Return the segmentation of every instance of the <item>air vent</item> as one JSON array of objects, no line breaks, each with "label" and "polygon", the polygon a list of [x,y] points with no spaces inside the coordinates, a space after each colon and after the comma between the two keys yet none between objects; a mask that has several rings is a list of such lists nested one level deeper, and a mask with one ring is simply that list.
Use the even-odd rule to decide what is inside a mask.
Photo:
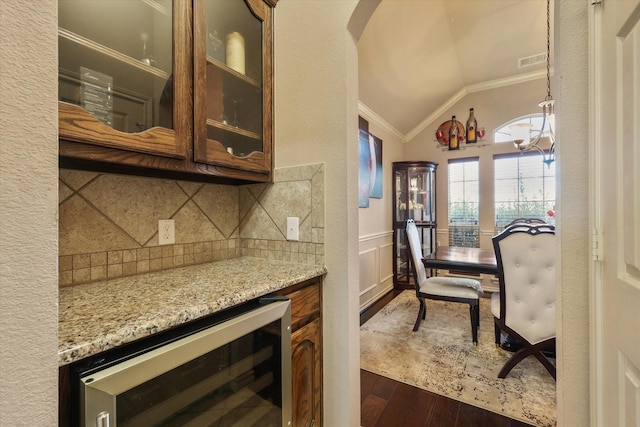
[{"label": "air vent", "polygon": [[518,59],[518,68],[523,68],[528,67],[542,63],[546,62],[547,57],[547,53],[542,53],[538,54]]}]

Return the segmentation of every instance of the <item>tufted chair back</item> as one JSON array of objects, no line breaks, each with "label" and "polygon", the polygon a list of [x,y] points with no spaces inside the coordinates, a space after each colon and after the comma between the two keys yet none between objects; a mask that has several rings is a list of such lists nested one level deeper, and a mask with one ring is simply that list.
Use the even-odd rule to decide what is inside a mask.
[{"label": "tufted chair back", "polygon": [[547,224],[538,225],[521,223],[510,226],[492,239],[497,263],[500,289],[499,300],[499,311],[493,303],[492,311],[501,329],[513,335],[528,346],[543,348],[551,344],[555,345],[556,328],[555,319],[555,268],[556,264],[555,243],[555,227]]}]

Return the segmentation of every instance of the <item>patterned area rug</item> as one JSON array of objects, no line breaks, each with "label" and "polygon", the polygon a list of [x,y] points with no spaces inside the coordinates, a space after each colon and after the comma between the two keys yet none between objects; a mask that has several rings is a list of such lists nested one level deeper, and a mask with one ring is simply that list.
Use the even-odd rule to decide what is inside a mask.
[{"label": "patterned area rug", "polygon": [[516,365],[505,380],[497,377],[499,371],[512,354],[495,346],[494,339],[493,317],[490,312],[489,299],[481,298],[481,323],[477,347],[472,344],[468,305],[427,300],[427,318],[422,322],[418,331],[414,333],[412,329],[418,312],[419,303],[413,291],[406,291],[395,298],[360,328],[361,346],[361,368],[380,375],[538,426],[556,426],[555,382],[533,355]]}]

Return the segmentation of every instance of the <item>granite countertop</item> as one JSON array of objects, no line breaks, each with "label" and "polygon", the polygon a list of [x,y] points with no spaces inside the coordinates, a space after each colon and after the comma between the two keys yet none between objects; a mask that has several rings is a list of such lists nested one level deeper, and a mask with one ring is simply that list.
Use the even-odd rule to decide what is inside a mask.
[{"label": "granite countertop", "polygon": [[221,261],[138,275],[64,288],[59,293],[59,366],[64,365],[118,346],[214,313],[326,273],[326,267],[247,257],[240,257]]}]

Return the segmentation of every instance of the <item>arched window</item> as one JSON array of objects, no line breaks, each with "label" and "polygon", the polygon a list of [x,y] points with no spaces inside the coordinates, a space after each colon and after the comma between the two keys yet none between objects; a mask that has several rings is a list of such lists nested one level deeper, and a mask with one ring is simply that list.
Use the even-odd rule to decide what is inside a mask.
[{"label": "arched window", "polygon": [[[501,126],[497,128],[494,132],[494,143],[512,142],[513,140],[511,133],[510,126],[516,124],[531,124],[533,129],[541,129],[543,121],[543,117],[542,113],[533,114],[519,117],[507,122]],[[543,136],[548,136],[548,132],[546,130]]]}]

